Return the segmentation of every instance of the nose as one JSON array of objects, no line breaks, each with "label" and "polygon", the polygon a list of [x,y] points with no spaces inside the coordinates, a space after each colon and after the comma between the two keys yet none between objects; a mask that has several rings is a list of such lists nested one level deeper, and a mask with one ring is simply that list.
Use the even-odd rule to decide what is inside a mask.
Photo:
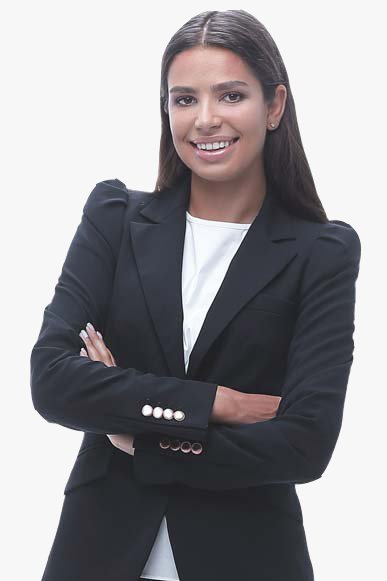
[{"label": "nose", "polygon": [[195,121],[195,129],[207,131],[212,128],[220,127],[221,121],[220,117],[216,113],[215,107],[208,102],[210,101],[202,101],[202,103],[198,106],[197,111],[197,115]]}]

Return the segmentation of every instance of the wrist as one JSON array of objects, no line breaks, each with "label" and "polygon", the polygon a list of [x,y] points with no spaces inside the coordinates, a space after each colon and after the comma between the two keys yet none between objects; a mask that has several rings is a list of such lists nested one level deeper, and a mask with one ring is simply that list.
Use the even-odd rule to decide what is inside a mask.
[{"label": "wrist", "polygon": [[216,396],[214,402],[211,419],[215,422],[222,423],[238,423],[239,418],[241,402],[240,398],[243,394],[228,387],[219,385],[217,388]]}]

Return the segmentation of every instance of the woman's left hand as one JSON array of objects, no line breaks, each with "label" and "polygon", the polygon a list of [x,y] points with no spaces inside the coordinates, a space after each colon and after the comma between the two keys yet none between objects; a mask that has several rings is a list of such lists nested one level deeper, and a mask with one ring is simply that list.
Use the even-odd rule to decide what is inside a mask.
[{"label": "woman's left hand", "polygon": [[129,433],[125,434],[116,434],[118,435],[106,434],[114,446],[123,451],[133,456],[134,456],[135,450],[133,447],[134,436]]},{"label": "woman's left hand", "polygon": [[[83,328],[79,334],[87,347],[80,350],[80,356],[87,357],[94,361],[101,361],[107,366],[117,366],[116,362],[113,355],[105,344],[101,333],[95,330],[92,324],[88,323],[86,326],[86,332]],[[128,432],[123,434],[106,434],[114,446],[123,451],[133,456],[135,450],[133,447],[134,436]]]}]

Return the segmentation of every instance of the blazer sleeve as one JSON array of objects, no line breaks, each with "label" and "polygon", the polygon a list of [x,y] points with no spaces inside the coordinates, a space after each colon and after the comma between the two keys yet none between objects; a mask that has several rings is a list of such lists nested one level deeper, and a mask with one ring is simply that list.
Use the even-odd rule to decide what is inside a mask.
[{"label": "blazer sleeve", "polygon": [[[30,360],[30,385],[34,408],[49,422],[57,423],[71,429],[100,434],[137,433],[157,430],[171,436],[202,437],[207,429],[217,388],[217,384],[172,377],[161,377],[132,368],[108,367],[104,363],[80,356],[80,348],[84,345],[79,333],[89,320],[103,333],[110,302],[118,255],[122,238],[124,222],[131,199],[125,185],[118,180],[107,180],[97,184],[88,197],[84,206],[81,221],[72,240],[51,302],[44,310],[43,320],[38,338],[32,349]],[[182,420],[146,417],[142,413],[142,408],[147,401],[174,402],[174,409],[184,410],[186,417]]]},{"label": "blazer sleeve", "polygon": [[192,487],[213,490],[223,490],[270,484],[297,484],[310,482],[321,477],[331,458],[341,427],[346,390],[353,358],[354,345],[353,340],[355,305],[355,284],[358,276],[361,248],[359,237],[350,225],[340,221],[331,221],[312,242],[301,278],[299,309],[288,353],[287,365],[281,400],[276,417],[267,421],[242,425],[211,424],[203,439],[203,450],[201,454],[185,453],[168,448],[162,449],[155,434],[139,434],[134,441],[134,467],[137,478],[144,483],[165,483],[177,481]]}]

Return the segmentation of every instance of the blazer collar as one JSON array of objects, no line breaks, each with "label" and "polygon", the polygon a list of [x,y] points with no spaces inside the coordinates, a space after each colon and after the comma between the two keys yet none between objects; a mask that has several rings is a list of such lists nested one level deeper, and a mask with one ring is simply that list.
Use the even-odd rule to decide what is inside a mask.
[{"label": "blazer collar", "polygon": [[139,275],[148,307],[171,374],[176,377],[188,377],[200,379],[200,366],[213,343],[240,309],[267,285],[297,254],[295,222],[293,216],[286,211],[277,198],[274,191],[268,189],[260,210],[247,232],[231,262],[224,279],[209,309],[191,353],[187,373],[184,366],[182,284],[181,276],[186,224],[186,211],[189,205],[191,179],[185,178],[172,187],[155,193],[139,213],[152,222],[130,222],[131,239]]}]

